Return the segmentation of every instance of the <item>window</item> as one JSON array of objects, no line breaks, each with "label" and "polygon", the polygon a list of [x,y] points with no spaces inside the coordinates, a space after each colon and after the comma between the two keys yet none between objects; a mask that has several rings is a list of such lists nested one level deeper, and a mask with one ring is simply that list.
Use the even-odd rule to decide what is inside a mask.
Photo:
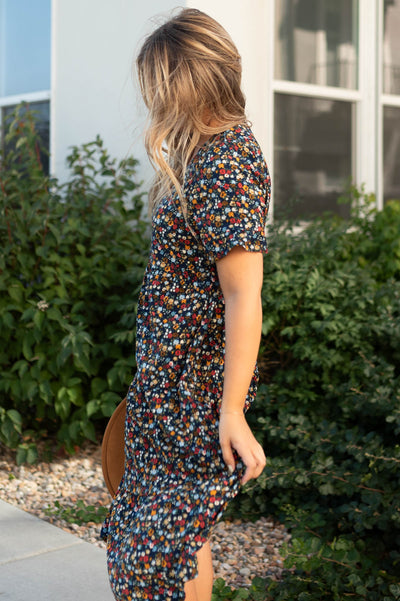
[{"label": "window", "polygon": [[[51,0],[0,0],[0,111],[2,139],[4,144],[4,132],[7,125],[7,117],[17,105],[24,100],[28,102],[31,108],[37,111],[39,120],[38,127],[40,136],[48,148],[49,142],[50,57],[51,9]],[[43,157],[44,166],[48,170],[48,159]]]},{"label": "window", "polygon": [[275,65],[275,78],[292,81],[349,88],[357,88],[357,16],[353,2],[349,0],[277,0],[276,5],[275,22],[276,42]]},{"label": "window", "polygon": [[383,147],[383,169],[382,177],[384,202],[395,198],[400,199],[400,38],[399,34],[400,28],[400,0],[384,0],[383,5],[382,66],[382,93]]},{"label": "window", "polygon": [[358,2],[353,0],[275,0],[274,92],[274,214],[277,218],[284,217],[308,218],[329,210],[344,215],[348,214],[349,207],[337,204],[338,197],[342,195],[355,172],[356,161],[355,150],[358,92]]}]

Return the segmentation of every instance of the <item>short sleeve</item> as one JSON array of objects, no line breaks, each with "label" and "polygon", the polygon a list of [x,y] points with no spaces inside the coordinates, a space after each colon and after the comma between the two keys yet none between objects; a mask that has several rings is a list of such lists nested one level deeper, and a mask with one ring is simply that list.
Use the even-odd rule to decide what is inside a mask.
[{"label": "short sleeve", "polygon": [[235,246],[241,246],[251,252],[267,252],[266,225],[270,193],[270,180],[267,167],[260,149],[254,138],[246,139],[228,139],[219,145],[213,147],[199,163],[190,188],[190,219],[195,233],[199,238],[209,258],[214,261],[222,258]]}]

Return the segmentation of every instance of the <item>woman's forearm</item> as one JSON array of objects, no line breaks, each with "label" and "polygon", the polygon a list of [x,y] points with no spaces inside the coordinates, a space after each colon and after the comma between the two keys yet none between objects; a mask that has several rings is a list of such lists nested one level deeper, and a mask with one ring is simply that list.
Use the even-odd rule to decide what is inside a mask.
[{"label": "woman's forearm", "polygon": [[217,262],[218,275],[225,302],[225,338],[224,379],[219,426],[219,435],[221,450],[225,463],[230,471],[235,470],[235,458],[233,452],[235,450],[247,468],[241,480],[242,484],[259,475],[265,465],[265,455],[261,445],[257,442],[248,425],[243,412],[245,401],[255,366],[260,342],[262,319],[261,291],[263,280],[263,259],[261,253],[249,252],[238,245]]},{"label": "woman's forearm", "polygon": [[243,410],[245,400],[254,371],[260,343],[262,320],[262,309],[260,293],[256,290],[241,290],[225,296],[225,361],[223,394],[221,408],[221,412],[239,412]]}]

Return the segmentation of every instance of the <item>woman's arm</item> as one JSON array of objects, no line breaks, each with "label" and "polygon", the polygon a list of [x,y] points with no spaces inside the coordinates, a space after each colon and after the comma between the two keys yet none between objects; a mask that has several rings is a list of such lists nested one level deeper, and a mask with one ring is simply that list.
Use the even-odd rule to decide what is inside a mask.
[{"label": "woman's arm", "polygon": [[225,302],[225,358],[223,396],[221,406],[219,434],[221,448],[225,462],[231,470],[235,465],[232,449],[237,451],[247,468],[242,480],[242,484],[259,476],[265,466],[265,456],[261,446],[254,437],[246,421],[243,411],[245,400],[254,371],[260,342],[262,318],[261,291],[263,276],[263,262],[262,253],[249,252],[237,245],[223,258],[216,262],[219,279]]}]

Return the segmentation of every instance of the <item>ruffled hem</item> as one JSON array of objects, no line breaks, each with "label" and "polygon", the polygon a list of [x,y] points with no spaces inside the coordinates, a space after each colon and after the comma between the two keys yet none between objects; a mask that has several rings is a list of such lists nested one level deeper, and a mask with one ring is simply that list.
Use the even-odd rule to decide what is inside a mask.
[{"label": "ruffled hem", "polygon": [[[221,487],[215,499],[209,492],[214,490],[212,481],[202,482],[198,492],[192,491],[192,497],[201,496],[202,500],[185,519],[184,524],[171,512],[171,520],[175,519],[175,530],[171,530],[172,541],[166,531],[164,548],[149,538],[150,528],[140,529],[141,520],[139,516],[149,511],[149,503],[145,504],[141,510],[137,507],[127,508],[127,495],[123,480],[101,528],[100,536],[107,544],[107,560],[111,587],[117,601],[137,601],[150,598],[154,601],[185,601],[184,584],[199,575],[196,554],[208,540],[213,527],[221,518],[229,501],[239,492],[242,470],[239,463],[234,473],[227,475],[214,486]],[[156,550],[153,555],[148,550],[149,546]],[[165,517],[162,514],[160,528]]]}]

